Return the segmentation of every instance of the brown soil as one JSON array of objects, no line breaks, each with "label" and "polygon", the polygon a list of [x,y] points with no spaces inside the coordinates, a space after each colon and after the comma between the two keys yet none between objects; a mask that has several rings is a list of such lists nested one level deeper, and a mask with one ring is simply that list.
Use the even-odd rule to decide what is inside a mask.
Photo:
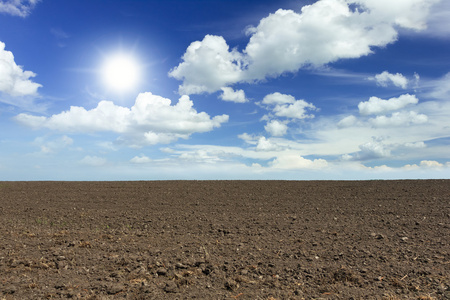
[{"label": "brown soil", "polygon": [[80,298],[85,299],[335,299],[450,299],[450,180],[427,180],[423,181],[304,181],[178,181],[132,182],[0,182],[0,299]]}]

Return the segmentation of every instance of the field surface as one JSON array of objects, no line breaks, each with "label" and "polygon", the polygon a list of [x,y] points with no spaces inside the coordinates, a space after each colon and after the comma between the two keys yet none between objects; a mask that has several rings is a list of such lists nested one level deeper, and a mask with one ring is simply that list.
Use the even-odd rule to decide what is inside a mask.
[{"label": "field surface", "polygon": [[53,299],[63,298],[86,299],[425,299],[450,299],[450,180],[424,180],[420,181],[184,181],[120,182],[0,182],[0,299]]}]

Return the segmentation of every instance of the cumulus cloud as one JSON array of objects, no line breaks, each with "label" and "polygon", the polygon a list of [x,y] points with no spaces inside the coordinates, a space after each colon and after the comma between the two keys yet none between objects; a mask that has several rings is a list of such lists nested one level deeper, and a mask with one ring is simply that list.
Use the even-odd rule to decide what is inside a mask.
[{"label": "cumulus cloud", "polygon": [[419,101],[415,95],[404,94],[397,98],[392,98],[388,100],[384,100],[377,97],[372,97],[366,102],[360,102],[358,106],[360,115],[370,115],[372,114],[375,115],[384,114],[393,111],[401,109],[411,104],[417,104]]},{"label": "cumulus cloud", "polygon": [[415,164],[408,164],[403,167],[403,169],[411,170],[418,169],[440,169],[444,167],[445,166],[450,166],[450,164],[447,162],[445,165],[436,161],[428,160],[422,160],[419,165]]},{"label": "cumulus cloud", "polygon": [[14,16],[27,17],[31,12],[34,9],[35,5],[41,0],[6,0],[4,1],[0,1],[0,13],[4,13],[9,14]]},{"label": "cumulus cloud", "polygon": [[414,124],[423,124],[429,121],[427,115],[416,113],[418,112],[410,111],[408,112],[395,112],[390,116],[378,116],[374,118],[369,119],[369,121],[373,126],[378,127],[387,127],[402,126],[406,126]]},{"label": "cumulus cloud", "polygon": [[391,155],[392,145],[386,145],[381,138],[373,138],[372,141],[359,145],[359,151],[352,154],[346,154],[342,156],[342,160],[350,160],[361,161],[382,158],[390,157]]},{"label": "cumulus cloud", "polygon": [[152,162],[153,160],[148,157],[144,155],[140,155],[142,156],[136,156],[131,159],[130,162],[136,164],[144,164]]},{"label": "cumulus cloud", "polygon": [[374,79],[376,80],[377,84],[381,86],[386,87],[390,84],[392,84],[403,89],[406,89],[408,84],[408,79],[405,77],[400,73],[392,74],[386,71],[382,72],[382,73],[375,75]]},{"label": "cumulus cloud", "polygon": [[372,137],[372,141],[364,143],[358,146],[359,150],[355,152],[342,155],[341,158],[344,161],[365,161],[388,158],[397,157],[411,157],[411,154],[419,152],[427,147],[425,143],[421,141],[417,142],[386,143],[384,138],[378,137]]},{"label": "cumulus cloud", "polygon": [[222,92],[223,92],[220,96],[221,100],[228,101],[238,103],[244,103],[248,101],[246,98],[245,93],[243,90],[238,90],[234,91],[232,88],[228,87],[225,87],[221,88]]},{"label": "cumulus cloud", "polygon": [[363,12],[356,11],[352,12],[349,7],[349,2],[338,0],[322,0],[302,8],[301,13],[288,10],[281,9],[261,20],[258,26],[251,30],[251,38],[244,52],[248,55],[250,63],[248,73],[250,78],[262,79],[268,76],[277,76],[285,72],[294,72],[306,65],[321,65],[347,58],[357,58],[372,53],[371,46],[383,46],[395,41],[397,37],[397,32],[394,28],[394,20],[378,20],[372,15],[378,12],[369,1],[361,1],[361,5],[368,9]]},{"label": "cumulus cloud", "polygon": [[273,143],[270,139],[266,139],[265,137],[260,137],[258,140],[256,148],[256,151],[277,151],[281,149],[277,144]]},{"label": "cumulus cloud", "polygon": [[134,105],[130,108],[119,106],[109,101],[102,101],[98,103],[97,107],[90,110],[73,105],[69,110],[49,117],[35,116],[23,113],[15,117],[17,121],[33,128],[46,128],[66,132],[89,132],[108,131],[120,134],[118,141],[131,146],[138,146],[172,142],[180,138],[187,139],[193,133],[210,131],[228,121],[228,115],[220,115],[212,118],[205,112],[197,112],[193,107],[193,103],[188,96],[182,96],[175,105],[170,105],[172,100],[148,93],[141,93],[137,98]]},{"label": "cumulus cloud", "polygon": [[173,77],[179,80],[183,80],[183,84],[179,88],[180,94],[197,94],[205,92],[213,93],[223,87],[241,80],[242,66],[242,54],[235,49],[230,50],[224,38],[220,36],[206,35],[202,41],[195,41],[187,48],[186,52],[183,56],[183,62],[169,72],[169,76]]},{"label": "cumulus cloud", "polygon": [[273,109],[274,114],[279,117],[284,117],[294,119],[298,119],[313,118],[314,116],[315,115],[305,113],[309,109],[315,109],[314,105],[303,100],[297,100],[292,104],[276,105]]},{"label": "cumulus cloud", "polygon": [[5,50],[5,44],[0,41],[0,92],[4,93],[13,97],[30,96],[37,96],[37,90],[41,85],[29,79],[36,76],[36,74],[30,71],[24,71],[21,66],[16,64],[12,52]]},{"label": "cumulus cloud", "polygon": [[303,100],[296,100],[293,96],[289,95],[282,94],[277,92],[272,94],[266,95],[261,103],[267,105],[268,109],[272,110],[275,116],[279,117],[283,117],[293,119],[299,119],[312,118],[315,116],[311,114],[307,114],[307,110],[316,110],[316,107],[314,105]]},{"label": "cumulus cloud", "polygon": [[431,168],[440,168],[444,166],[444,165],[436,161],[424,160],[420,162],[420,166],[422,167]]},{"label": "cumulus cloud", "polygon": [[265,130],[273,136],[283,136],[286,134],[288,127],[284,122],[281,122],[277,120],[272,120],[267,123],[267,124],[264,128],[266,129]]},{"label": "cumulus cloud", "polygon": [[280,169],[290,170],[299,169],[320,169],[324,168],[328,166],[328,162],[323,159],[318,159],[310,160],[303,157],[296,153],[288,152],[284,153],[280,153],[280,155],[268,164],[273,168]]},{"label": "cumulus cloud", "polygon": [[266,105],[273,105],[290,104],[294,103],[296,100],[292,95],[282,94],[278,92],[274,92],[276,93],[269,94],[264,97],[262,103]]},{"label": "cumulus cloud", "polygon": [[[292,10],[280,9],[261,20],[257,26],[248,28],[249,41],[242,53],[236,49],[231,50],[223,37],[208,35],[201,41],[193,42],[187,49],[182,62],[168,74],[184,83],[179,88],[179,92],[189,94],[216,91],[223,87],[239,82],[252,82],[279,75],[288,72],[294,72],[306,66],[320,66],[343,59],[357,58],[371,54],[376,47],[383,47],[396,41],[399,28],[418,30],[425,30],[430,7],[440,0],[398,0],[394,2],[387,0],[320,0],[312,4],[304,6],[299,13]],[[404,86],[398,76],[394,75],[389,80]]]}]

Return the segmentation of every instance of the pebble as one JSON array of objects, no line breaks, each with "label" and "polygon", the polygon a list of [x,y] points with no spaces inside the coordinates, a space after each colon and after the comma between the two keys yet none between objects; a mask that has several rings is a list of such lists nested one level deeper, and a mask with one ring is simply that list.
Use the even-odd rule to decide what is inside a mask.
[{"label": "pebble", "polygon": [[113,284],[108,284],[106,287],[106,292],[111,295],[117,294],[118,293],[124,290],[124,285],[116,283],[111,283]]},{"label": "pebble", "polygon": [[167,293],[176,293],[178,292],[178,288],[177,284],[173,281],[168,281],[170,282],[167,282],[164,288],[164,291]]},{"label": "pebble", "polygon": [[167,269],[166,269],[162,267],[160,268],[158,268],[156,272],[159,276],[166,276],[167,274]]},{"label": "pebble", "polygon": [[232,280],[233,279],[228,279],[225,283],[225,288],[232,291],[233,290],[237,288],[238,286],[239,288],[239,286],[236,281]]}]

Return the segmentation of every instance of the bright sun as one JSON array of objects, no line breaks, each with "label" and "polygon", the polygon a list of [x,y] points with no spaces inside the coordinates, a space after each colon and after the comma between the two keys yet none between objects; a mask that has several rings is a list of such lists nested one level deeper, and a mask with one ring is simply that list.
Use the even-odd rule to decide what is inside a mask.
[{"label": "bright sun", "polygon": [[107,87],[111,89],[116,91],[123,92],[129,90],[134,87],[138,83],[140,75],[140,69],[138,64],[134,58],[130,55],[124,54],[121,53],[107,57],[105,60],[101,71],[103,80]]}]

